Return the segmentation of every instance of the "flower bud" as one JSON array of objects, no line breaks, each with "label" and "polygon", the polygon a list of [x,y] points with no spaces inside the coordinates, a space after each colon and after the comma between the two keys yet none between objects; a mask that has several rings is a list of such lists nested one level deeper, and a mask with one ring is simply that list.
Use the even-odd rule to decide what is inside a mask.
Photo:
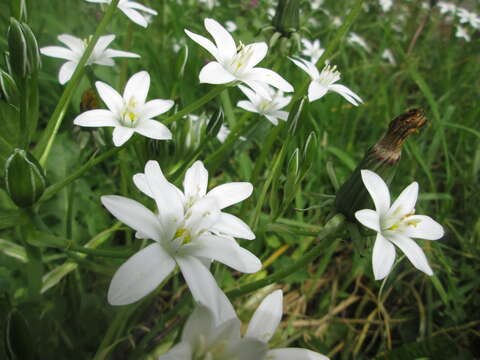
[{"label": "flower bud", "polygon": [[300,19],[299,10],[299,0],[279,0],[273,20],[273,25],[277,31],[281,33],[285,36],[289,36],[291,33],[296,31],[299,27],[299,17]]},{"label": "flower bud", "polygon": [[46,183],[45,176],[42,167],[32,155],[23,149],[15,149],[11,155],[7,159],[5,163],[5,181],[7,192],[15,204],[20,207],[28,207],[34,204],[44,192]]},{"label": "flower bud", "polygon": [[18,104],[18,100],[19,96],[18,88],[16,84],[14,79],[6,72],[0,69],[0,98],[6,100],[9,104],[16,105]]},{"label": "flower bud", "polygon": [[372,147],[368,149],[364,157],[348,179],[339,189],[336,194],[335,205],[338,211],[344,214],[349,220],[354,221],[354,216],[355,212],[361,209],[368,208],[369,204],[370,198],[361,178],[361,170],[366,169],[374,171],[379,175],[388,183],[393,179],[398,163],[401,157],[402,146],[407,137],[411,134],[416,132],[425,124],[426,120],[423,110],[419,109],[412,109],[400,115],[390,122],[389,127],[385,135]]},{"label": "flower bud", "polygon": [[27,24],[22,23],[11,17],[8,32],[9,64],[14,74],[21,78],[26,78],[38,71],[41,65],[40,54],[35,36]]}]

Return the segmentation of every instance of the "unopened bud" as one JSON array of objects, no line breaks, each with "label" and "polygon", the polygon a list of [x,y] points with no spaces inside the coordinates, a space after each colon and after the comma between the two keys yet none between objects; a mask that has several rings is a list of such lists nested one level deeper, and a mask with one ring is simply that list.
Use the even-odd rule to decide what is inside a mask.
[{"label": "unopened bud", "polygon": [[388,183],[393,179],[398,163],[401,157],[402,146],[407,137],[411,134],[417,132],[426,122],[426,118],[422,109],[412,109],[400,115],[390,122],[389,127],[385,135],[372,147],[368,150],[362,160],[345,183],[341,186],[337,192],[335,203],[337,210],[345,215],[350,220],[354,220],[354,214],[357,210],[368,208],[370,198],[364,185],[361,176],[361,170],[366,169],[374,171],[379,175]]},{"label": "unopened bud", "polygon": [[28,207],[36,203],[45,190],[46,182],[44,173],[42,167],[32,155],[23,149],[15,149],[11,155],[7,159],[5,163],[5,182],[7,191],[10,197],[17,206],[22,207]]},{"label": "unopened bud", "polygon": [[277,31],[281,33],[285,36],[290,36],[291,33],[299,29],[299,17],[300,19],[299,10],[299,0],[279,0],[273,20],[273,25]]},{"label": "unopened bud", "polygon": [[6,72],[0,69],[0,98],[5,99],[9,104],[16,105],[18,104],[18,97],[19,95],[17,86],[14,79]]},{"label": "unopened bud", "polygon": [[10,24],[8,32],[9,64],[14,74],[21,78],[26,78],[38,71],[41,65],[40,54],[35,36],[27,24],[21,23],[14,18],[10,18]]}]

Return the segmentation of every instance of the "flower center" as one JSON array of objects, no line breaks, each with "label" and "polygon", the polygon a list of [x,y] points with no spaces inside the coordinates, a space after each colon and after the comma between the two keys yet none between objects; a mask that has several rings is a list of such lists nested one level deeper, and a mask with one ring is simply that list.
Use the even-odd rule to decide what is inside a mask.
[{"label": "flower center", "polygon": [[122,125],[123,125],[127,127],[135,127],[137,123],[139,118],[138,115],[137,105],[138,103],[134,97],[132,96],[129,100],[125,105],[123,110],[121,114],[121,119]]},{"label": "flower center", "polygon": [[402,216],[392,225],[387,228],[386,230],[395,231],[400,231],[404,230],[408,227],[411,226],[415,227],[422,221],[419,219],[411,219],[411,215],[412,217],[415,213],[415,210],[412,211],[412,212]]},{"label": "flower center", "polygon": [[340,79],[340,72],[337,72],[335,64],[334,66],[326,65],[321,72],[318,81],[323,85],[328,87],[329,86],[334,83]]},{"label": "flower center", "polygon": [[181,241],[182,245],[190,243],[192,241],[192,237],[190,232],[188,229],[184,228],[180,228],[175,232],[174,239],[182,239]]},{"label": "flower center", "polygon": [[253,54],[253,47],[249,46],[245,46],[241,41],[237,49],[238,52],[233,58],[228,66],[230,70],[233,74],[240,74],[248,65]]},{"label": "flower center", "polygon": [[238,360],[238,357],[232,354],[227,351],[227,344],[224,342],[213,343],[210,347],[206,348],[206,341],[205,337],[201,335],[198,343],[198,348],[194,350],[194,354],[193,355],[192,360]]}]

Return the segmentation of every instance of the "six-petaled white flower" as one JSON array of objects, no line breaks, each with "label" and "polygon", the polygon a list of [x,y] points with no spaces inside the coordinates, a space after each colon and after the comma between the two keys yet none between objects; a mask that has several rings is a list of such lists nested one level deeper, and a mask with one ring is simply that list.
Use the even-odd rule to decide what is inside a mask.
[{"label": "six-petaled white flower", "polygon": [[[85,40],[66,34],[58,35],[58,40],[67,46],[67,48],[59,46],[49,46],[41,48],[40,51],[43,55],[69,60],[61,66],[58,76],[59,81],[62,85],[69,81],[73,74],[87,46],[90,39]],[[85,66],[94,64],[112,66],[115,64],[113,60],[114,57],[122,57],[139,58],[140,55],[130,52],[111,49],[107,48],[115,38],[115,35],[107,35],[103,36],[100,36]]]},{"label": "six-petaled white flower", "polygon": [[302,348],[281,348],[269,350],[268,343],[273,336],[281,320],[283,311],[283,295],[281,290],[277,290],[265,297],[251,318],[249,325],[243,337],[241,335],[241,321],[236,317],[217,320],[211,308],[199,304],[188,319],[182,333],[181,342],[176,345],[167,353],[160,356],[158,360],[210,360],[214,359],[223,360],[235,359],[240,360],[328,360],[327,356]]},{"label": "six-petaled white flower", "polygon": [[476,29],[480,29],[480,18],[476,13],[468,11],[467,9],[463,8],[458,8],[457,13],[460,23],[467,24],[471,24],[469,25]]},{"label": "six-petaled white flower", "polygon": [[308,88],[308,97],[310,102],[317,100],[324,96],[327,92],[332,91],[337,93],[344,97],[348,101],[357,107],[363,101],[360,97],[344,85],[334,83],[340,80],[340,72],[336,71],[336,66],[326,65],[320,73],[314,63],[312,63],[304,59],[296,59],[290,58],[290,60],[307,73],[311,78],[311,82]]},{"label": "six-petaled white flower", "polygon": [[172,134],[166,126],[155,120],[153,118],[168,111],[175,103],[171,100],[156,99],[146,102],[148,92],[150,84],[150,76],[145,70],[135,74],[128,80],[122,97],[119,93],[107,84],[99,81],[95,84],[99,95],[108,108],[108,110],[104,109],[88,110],[75,118],[74,123],[76,125],[87,127],[114,127],[113,134],[113,141],[116,146],[121,146],[136,132],[142,135],[153,139],[162,140],[167,140],[172,138]]},{"label": "six-petaled white flower", "polygon": [[456,13],[457,9],[456,5],[450,2],[441,1],[437,3],[437,5],[439,8],[441,14],[452,14],[452,15]]},{"label": "six-petaled white flower", "polygon": [[301,41],[303,46],[302,55],[307,56],[305,57],[310,57],[310,61],[315,64],[316,64],[324,52],[325,51],[321,46],[320,41],[317,39],[312,42],[311,42],[307,39],[302,39]]},{"label": "six-petaled white flower", "polygon": [[157,161],[148,161],[145,167],[145,173],[136,174],[133,179],[135,184],[140,191],[154,199],[157,207],[157,213],[151,211],[138,202],[122,196],[102,196],[101,200],[104,206],[118,219],[135,230],[137,238],[150,239],[155,242],[141,250],[125,262],[116,272],[111,282],[108,293],[108,301],[113,305],[123,305],[135,302],[154,290],[173,270],[177,263],[195,299],[200,302],[218,310],[218,313],[231,314],[231,306],[226,306],[222,299],[225,299],[208,268],[213,259],[221,262],[241,272],[250,273],[257,272],[261,267],[260,259],[238,245],[234,238],[254,239],[255,235],[242,220],[221,210],[249,197],[253,189],[250,183],[239,182],[220,185],[207,192],[208,172],[199,160],[187,170],[183,184],[184,192],[166,180]]},{"label": "six-petaled white flower", "polygon": [[364,209],[356,212],[355,217],[363,225],[377,232],[376,238],[373,250],[372,262],[375,279],[379,280],[385,278],[390,272],[395,259],[395,245],[400,248],[413,265],[418,269],[429,275],[433,274],[423,250],[412,238],[435,240],[440,239],[444,234],[443,227],[431,218],[424,215],[415,215],[415,205],[418,195],[418,183],[414,182],[404,189],[394,203],[390,206],[390,194],[387,185],[379,175],[369,170],[362,170],[361,175],[364,183],[373,200],[376,210]]},{"label": "six-petaled white flower", "polygon": [[[128,0],[120,0],[118,4],[118,8],[132,21],[137,24],[143,27],[147,27],[150,21],[149,22],[150,17],[159,14],[154,10],[134,1]],[[86,0],[84,1],[95,3],[101,3],[110,4],[112,0]]]},{"label": "six-petaled white flower", "polygon": [[458,38],[462,38],[466,41],[468,42],[471,41],[471,37],[466,28],[459,25],[457,25],[456,28],[455,36]]},{"label": "six-petaled white flower", "polygon": [[259,67],[255,67],[266,55],[268,48],[267,43],[261,42],[246,45],[240,44],[238,48],[229,32],[215,20],[206,18],[204,22],[205,27],[215,40],[215,45],[209,39],[185,29],[186,34],[194,41],[206,49],[216,60],[209,63],[202,68],[199,75],[200,82],[212,84],[223,84],[235,81],[243,82],[255,91],[266,97],[269,97],[268,84],[285,92],[293,92],[293,87],[288,82],[275,72],[269,69]]},{"label": "six-petaled white flower", "polygon": [[248,88],[240,85],[239,87],[249,100],[242,100],[237,103],[237,106],[245,110],[263,115],[271,122],[275,125],[278,125],[278,119],[286,121],[288,117],[288,112],[280,110],[290,102],[292,96],[283,96],[282,91],[276,91],[270,87],[269,92],[270,90],[269,98],[264,97]]}]

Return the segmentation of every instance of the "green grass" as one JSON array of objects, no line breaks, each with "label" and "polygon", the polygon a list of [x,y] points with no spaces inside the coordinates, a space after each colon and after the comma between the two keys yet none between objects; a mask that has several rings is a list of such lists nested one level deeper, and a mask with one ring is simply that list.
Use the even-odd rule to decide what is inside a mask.
[{"label": "green grass", "polygon": [[[21,310],[31,333],[22,340],[41,359],[87,359],[92,358],[133,359],[151,358],[179,339],[181,320],[193,310],[188,291],[178,273],[146,299],[122,309],[109,306],[105,297],[111,277],[125,257],[145,244],[133,238],[132,231],[118,224],[101,205],[99,197],[106,194],[124,194],[154,208],[133,186],[132,175],[143,171],[146,160],[157,159],[165,173],[181,187],[185,162],[196,158],[206,161],[210,176],[210,187],[230,181],[250,181],[253,176],[254,194],[242,205],[229,210],[253,225],[257,237],[253,242],[239,241],[268,265],[255,275],[242,275],[215,263],[213,270],[222,290],[230,291],[293,265],[316,244],[316,235],[333,213],[332,198],[338,185],[345,181],[366,150],[380,138],[391,119],[411,107],[422,107],[429,120],[421,132],[408,138],[391,190],[394,196],[414,180],[421,184],[417,213],[430,215],[445,227],[446,236],[437,242],[420,242],[436,275],[431,278],[418,271],[403,257],[384,283],[374,280],[371,267],[372,233],[361,229],[359,233],[346,228],[330,241],[320,256],[300,270],[274,283],[284,291],[284,316],[281,327],[270,344],[274,347],[303,347],[329,355],[332,359],[471,359],[479,357],[480,257],[480,133],[478,129],[480,89],[480,44],[477,30],[469,43],[454,37],[455,30],[434,7],[410,55],[406,53],[414,33],[427,12],[415,1],[396,2],[394,11],[382,14],[372,0],[370,12],[361,11],[351,29],[365,38],[373,50],[370,54],[343,41],[336,46],[330,59],[342,72],[341,82],[359,94],[366,102],[355,108],[333,92],[307,106],[293,131],[288,123],[277,128],[256,114],[249,114],[234,105],[243,97],[238,88],[230,88],[194,113],[211,115],[222,106],[229,128],[237,126],[247,139],[222,146],[216,139],[209,139],[199,154],[185,146],[186,121],[180,119],[170,126],[178,140],[159,143],[136,135],[121,152],[98,164],[39,206],[38,213],[46,228],[39,231],[70,241],[73,247],[67,251],[43,239],[40,232],[35,240],[42,245],[44,274],[56,269],[53,285],[33,302],[28,296],[26,266],[0,244],[0,334],[6,335],[7,315],[13,307]],[[148,98],[173,98],[177,106],[164,119],[204,96],[213,86],[198,83],[198,72],[211,57],[183,34],[185,28],[204,35],[203,19],[210,16],[222,22],[233,20],[239,26],[233,37],[244,42],[268,41],[272,33],[261,29],[269,24],[263,0],[257,9],[245,5],[248,1],[222,1],[222,5],[210,10],[194,1],[143,1],[160,13],[146,30],[132,23],[118,11],[107,31],[117,35],[112,48],[140,53],[141,59],[117,60],[117,67],[93,67],[95,77],[120,89],[131,74],[146,69],[153,79]],[[72,120],[80,111],[81,94],[89,87],[86,77],[75,92],[45,167],[49,186],[59,182],[89,160],[94,152],[104,153],[111,147],[110,132],[73,127]],[[102,14],[98,5],[76,0],[49,1],[28,1],[29,23],[41,46],[59,44],[55,37],[63,32],[84,38],[93,33]],[[43,66],[39,75],[40,119],[32,144],[36,144],[64,89],[56,82],[61,60],[42,57]],[[305,30],[300,36],[321,40],[323,48],[332,43],[338,31],[321,11],[313,12],[304,1],[301,23]],[[22,246],[18,230],[24,222],[1,184],[0,197],[0,238]],[[260,65],[277,71],[298,89],[304,85],[308,76],[292,64],[278,47],[274,47]],[[291,179],[289,161],[296,148],[302,153],[308,136],[313,132],[318,142],[309,162],[300,160],[300,169],[308,172],[287,200],[285,188]],[[257,304],[252,305],[252,296],[262,297],[273,289],[268,287],[234,299],[234,308],[246,324]],[[9,12],[7,2],[0,3],[0,50],[5,52]],[[324,8],[344,19],[355,1],[325,1]],[[181,60],[171,47],[180,40],[188,45],[189,55],[183,74],[179,74]],[[99,250],[97,255],[74,251],[91,240]],[[398,65],[387,64],[380,56],[384,48],[391,48]],[[392,26],[403,12],[407,16],[398,33]],[[9,127],[8,116],[2,111],[1,123]],[[8,152],[0,152],[2,166]],[[308,19],[315,19],[319,24],[313,27]],[[0,359],[7,349],[1,344]]]}]

